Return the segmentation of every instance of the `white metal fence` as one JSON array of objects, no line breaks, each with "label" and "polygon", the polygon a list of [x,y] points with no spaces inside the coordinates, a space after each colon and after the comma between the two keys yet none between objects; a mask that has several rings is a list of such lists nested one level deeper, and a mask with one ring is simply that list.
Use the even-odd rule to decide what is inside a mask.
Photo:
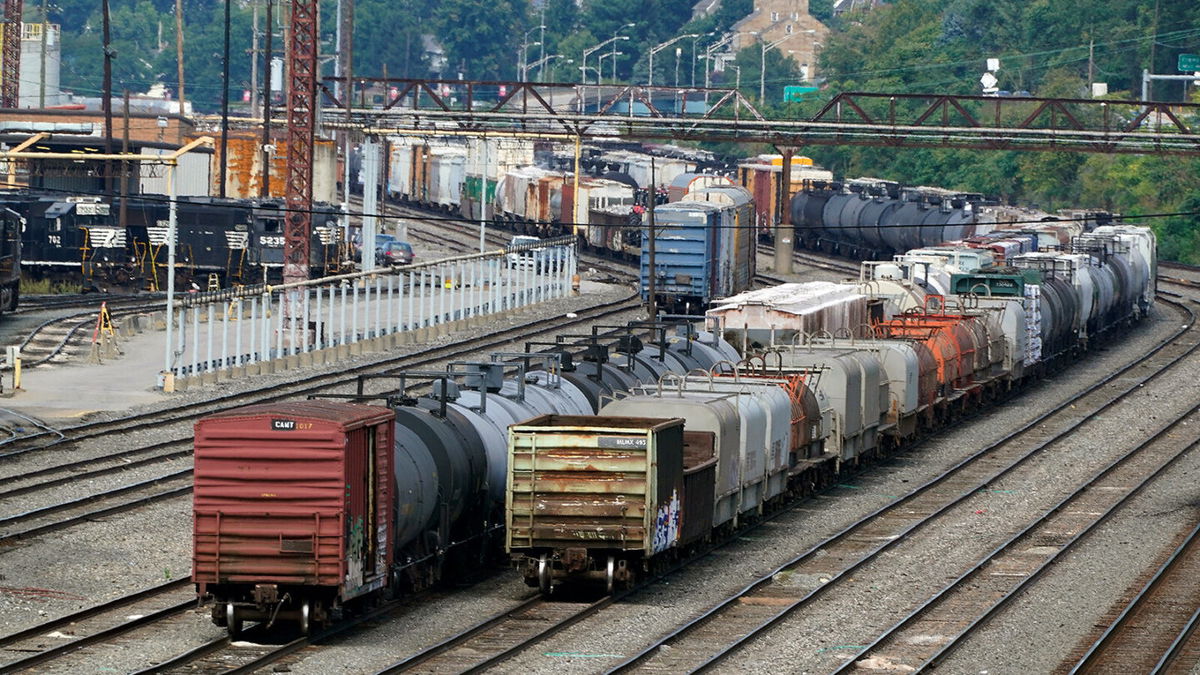
[{"label": "white metal fence", "polygon": [[174,331],[176,342],[163,375],[171,373],[172,386],[185,386],[300,366],[329,363],[368,351],[387,349],[399,343],[427,340],[464,323],[568,295],[577,269],[577,254],[572,236],[529,245],[411,265],[350,274],[295,284],[191,294],[175,302]]}]

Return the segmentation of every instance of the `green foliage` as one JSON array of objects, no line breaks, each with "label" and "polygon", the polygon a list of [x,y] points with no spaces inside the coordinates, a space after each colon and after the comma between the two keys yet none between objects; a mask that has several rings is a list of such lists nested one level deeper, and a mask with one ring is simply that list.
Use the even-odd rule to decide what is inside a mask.
[{"label": "green foliage", "polygon": [[482,3],[477,0],[439,0],[434,11],[433,22],[438,28],[437,34],[449,60],[449,76],[454,80],[460,72],[467,79],[516,79],[519,49],[528,23],[528,2],[524,0],[493,0]]},{"label": "green foliage", "polygon": [[[789,106],[788,115],[811,117],[815,105],[842,91],[978,94],[986,58],[1000,58],[999,87],[1011,91],[1029,90],[1034,96],[1076,98],[1087,95],[1089,43],[1093,46],[1092,72],[1114,92],[1139,91],[1141,71],[1153,62],[1155,72],[1174,72],[1177,53],[1200,52],[1200,3],[1099,0],[1087,3],[1065,3],[1052,0],[898,0],[890,5],[834,22],[845,29],[830,35],[818,61],[827,86],[821,101]],[[1147,156],[957,150],[914,150],[860,147],[812,147],[804,151],[838,174],[875,176],[978,192],[1047,209],[1077,206],[1109,209],[1129,215],[1179,213],[1186,215],[1147,219],[1159,234],[1161,256],[1200,263],[1200,185],[1200,160]],[[1154,91],[1160,98],[1179,91],[1178,85],[1159,83]]]}]

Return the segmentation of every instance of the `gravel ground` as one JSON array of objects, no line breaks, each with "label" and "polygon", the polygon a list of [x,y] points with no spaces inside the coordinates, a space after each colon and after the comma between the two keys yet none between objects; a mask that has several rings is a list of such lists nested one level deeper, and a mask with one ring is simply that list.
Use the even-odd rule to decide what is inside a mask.
[{"label": "gravel ground", "polygon": [[174,617],[128,633],[111,643],[85,647],[47,665],[39,666],[37,672],[70,674],[87,673],[127,673],[147,668],[224,635],[225,631],[210,623],[208,608],[194,608]]},{"label": "gravel ground", "polygon": [[[1148,435],[1147,426],[1134,424],[1152,405],[1163,418],[1175,412],[1167,401],[1150,402],[1150,396],[1142,395],[1097,419],[1099,423],[1076,432],[1070,443],[1035,459],[954,508],[918,534],[908,538],[854,574],[854,581],[829,591],[820,603],[789,618],[765,638],[739,653],[737,661],[752,664],[751,672],[767,672],[784,664],[810,672],[826,672],[854,654],[854,650],[837,650],[840,645],[865,645],[938,591],[951,579],[961,574],[1038,516],[1070,494],[1080,484]],[[1145,390],[1169,391],[1180,382],[1164,382],[1148,385]],[[1189,374],[1181,373],[1176,378],[1196,377],[1200,368],[1193,364]],[[1072,625],[1079,627],[1079,608],[1071,608]],[[1101,582],[1094,593],[1104,594],[1106,583]],[[1082,625],[1085,630],[1093,624],[1090,620]],[[896,579],[905,581],[901,584],[888,583]]]},{"label": "gravel ground", "polygon": [[[1157,566],[1156,557],[1171,547],[1176,533],[1194,527],[1200,511],[1196,486],[1200,478],[1200,452],[1193,451],[1147,489],[1063,557],[1055,567],[945,661],[940,670],[950,673],[988,672],[994,675],[1052,671],[1082,640],[1092,641],[1093,618],[1101,618],[1116,599],[1135,583],[1144,570]],[[1021,644],[1019,651],[1005,647]]]},{"label": "gravel ground", "polygon": [[[0,593],[0,634],[6,634],[177,578],[190,575],[191,559],[191,499],[185,497],[151,505],[133,512],[113,515],[79,526],[47,535],[0,551],[0,585],[6,590]],[[36,599],[12,593],[10,589],[50,589],[55,595]]]},{"label": "gravel ground", "polygon": [[[156,463],[150,468],[129,470],[112,474],[74,481],[6,499],[0,500],[0,517],[8,517],[32,510],[52,505],[85,495],[96,494],[142,481],[151,479],[192,468],[192,460],[190,456]],[[150,488],[152,492],[162,488]]]}]

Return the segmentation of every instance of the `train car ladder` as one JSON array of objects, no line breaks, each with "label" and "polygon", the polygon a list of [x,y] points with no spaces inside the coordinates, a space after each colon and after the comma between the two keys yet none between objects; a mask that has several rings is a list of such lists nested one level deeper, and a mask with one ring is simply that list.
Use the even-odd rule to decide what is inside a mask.
[{"label": "train car ladder", "polygon": [[206,291],[220,291],[220,279],[218,273],[209,273],[208,278],[207,287]]}]

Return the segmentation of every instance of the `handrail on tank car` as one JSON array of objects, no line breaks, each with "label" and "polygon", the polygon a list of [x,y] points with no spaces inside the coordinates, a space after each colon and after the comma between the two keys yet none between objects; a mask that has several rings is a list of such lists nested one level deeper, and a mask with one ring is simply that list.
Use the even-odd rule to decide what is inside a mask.
[{"label": "handrail on tank car", "polygon": [[[553,388],[561,388],[561,382],[562,354],[554,352],[530,352],[492,352],[491,357],[493,362],[503,358],[516,359],[524,365],[524,373],[528,374],[531,369],[530,365],[532,361],[540,361],[540,365],[552,376]],[[524,374],[521,380],[524,381]]]},{"label": "handrail on tank car", "polygon": [[738,366],[738,364],[732,361],[723,359],[715,362],[711,372],[715,373],[718,367],[719,366],[728,365],[731,369],[732,374],[735,381],[740,381],[741,372]]},{"label": "handrail on tank car", "polygon": [[433,383],[441,382],[441,396],[435,396],[436,388],[431,392],[430,397],[435,398],[440,403],[437,415],[442,418],[446,417],[447,403],[447,385],[451,377],[450,373],[442,371],[404,370],[394,373],[362,374],[357,377],[357,387],[358,395],[364,397],[370,396],[364,393],[365,382],[369,380],[378,380],[395,378],[399,380],[399,385],[395,394],[396,399],[402,404],[414,403],[418,398],[408,394],[408,378],[429,378]]},{"label": "handrail on tank car", "polygon": [[[665,332],[661,340],[655,340],[652,335],[659,327],[640,326],[644,328],[650,328],[651,336],[649,344],[659,347],[659,352],[658,359],[661,361],[665,359],[666,341]],[[597,334],[599,330],[612,329],[624,331],[631,336],[635,327],[632,322],[624,325],[614,325],[602,324],[593,326],[593,334]]]}]

